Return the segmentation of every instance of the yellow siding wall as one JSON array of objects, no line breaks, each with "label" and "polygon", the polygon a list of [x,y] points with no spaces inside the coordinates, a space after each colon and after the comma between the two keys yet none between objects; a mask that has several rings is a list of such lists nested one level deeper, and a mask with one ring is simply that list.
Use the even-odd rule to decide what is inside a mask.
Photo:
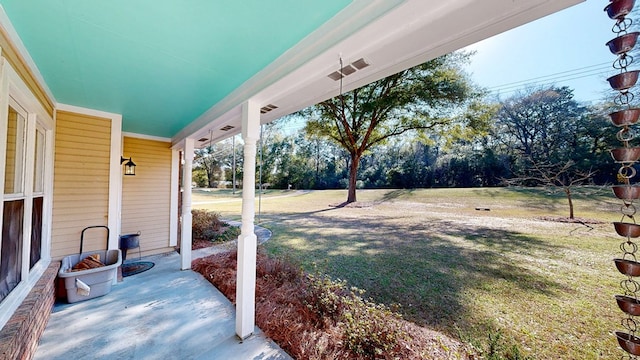
[{"label": "yellow siding wall", "polygon": [[[52,230],[52,258],[58,259],[70,254],[78,253],[81,232],[84,227],[95,225],[107,225],[108,213],[109,171],[111,120],[87,115],[58,111],[56,124],[55,145],[54,182]],[[84,250],[88,251],[106,249],[107,245],[106,232],[99,230],[90,230],[85,233]]]},{"label": "yellow siding wall", "polygon": [[26,64],[26,62],[14,45],[9,39],[10,38],[3,28],[0,26],[0,48],[2,52],[2,57],[6,59],[13,69],[15,69],[18,74],[41,104],[50,116],[53,116],[53,103],[46,93],[43,87],[39,83],[37,79]]},{"label": "yellow siding wall", "polygon": [[19,189],[15,189],[15,185],[16,167],[15,168],[16,153],[17,117],[17,113],[11,108],[9,108],[8,119],[7,136],[5,168],[5,175],[4,194],[10,194],[20,192]]},{"label": "yellow siding wall", "polygon": [[[136,176],[123,176],[122,215],[122,234],[141,232],[140,238],[140,249],[144,255],[170,251],[174,249],[169,247],[170,198],[171,182],[171,166],[172,152],[170,148],[170,143],[158,141],[125,137],[123,144],[123,152],[125,157],[131,157],[136,166]],[[132,249],[127,252],[127,259],[137,256],[138,249]]]}]

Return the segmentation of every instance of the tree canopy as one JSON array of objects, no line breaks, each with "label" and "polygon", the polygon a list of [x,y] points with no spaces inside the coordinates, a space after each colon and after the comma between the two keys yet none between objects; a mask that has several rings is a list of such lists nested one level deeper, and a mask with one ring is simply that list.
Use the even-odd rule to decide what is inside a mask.
[{"label": "tree canopy", "polygon": [[[309,136],[328,139],[346,150],[349,155],[349,178],[347,203],[356,201],[356,190],[358,170],[362,156],[376,146],[385,144],[390,138],[404,134],[410,131],[434,131],[453,127],[454,122],[467,121],[463,129],[481,125],[476,122],[482,117],[467,117],[461,116],[466,105],[479,94],[469,81],[467,76],[461,69],[461,65],[469,59],[469,53],[452,53],[432,60],[410,69],[405,70],[315,105],[301,112],[308,120],[305,130]],[[483,108],[476,104],[476,110]]]},{"label": "tree canopy", "polygon": [[588,108],[573,100],[573,91],[567,87],[548,87],[550,88],[527,89],[502,102],[496,117],[495,131],[500,134],[499,139],[514,151],[519,165],[514,177],[507,179],[508,183],[517,184],[542,185],[562,188],[566,195],[569,206],[569,217],[574,218],[572,195],[571,187],[591,181],[595,171],[592,165],[594,157],[603,150],[601,146],[603,133],[598,125],[603,123],[597,115],[590,113]]}]

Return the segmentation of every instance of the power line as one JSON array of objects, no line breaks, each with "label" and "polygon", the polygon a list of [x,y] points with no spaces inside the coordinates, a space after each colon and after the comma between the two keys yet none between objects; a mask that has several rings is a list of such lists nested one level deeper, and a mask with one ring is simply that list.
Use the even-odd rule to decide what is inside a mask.
[{"label": "power line", "polygon": [[540,82],[526,83],[519,86],[506,87],[502,89],[491,90],[490,92],[495,94],[510,93],[516,92],[526,85],[537,86],[545,87],[553,85],[560,81],[570,81],[590,77],[598,77],[604,79],[605,75],[607,75],[610,71],[602,71],[600,72],[577,76],[562,78],[553,79],[547,82]]},{"label": "power line", "polygon": [[610,69],[596,69],[579,72],[576,72],[569,74],[552,78],[548,78],[536,81],[524,80],[509,86],[496,86],[488,89],[493,92],[495,91],[506,90],[522,87],[526,85],[547,84],[551,84],[556,82],[565,81],[569,81],[587,77],[599,76],[603,76],[611,72],[613,70],[609,68]]},{"label": "power line", "polygon": [[515,92],[526,86],[531,86],[546,87],[551,86],[559,82],[563,82],[592,77],[599,77],[605,84],[605,79],[616,70],[611,67],[611,63],[605,63],[595,64],[555,73],[517,81],[491,87],[486,90],[495,95],[515,93]]},{"label": "power line", "polygon": [[[550,80],[545,78],[550,78],[552,79],[565,77],[583,73],[595,71],[604,70],[603,66],[606,65],[608,69],[611,69],[611,62],[604,63],[596,64],[563,71],[546,75],[536,77],[528,79],[497,85],[493,87],[489,88],[489,90],[506,87],[511,87],[516,84],[525,84],[535,82],[545,81]],[[591,69],[593,68],[599,68],[597,69]]]}]

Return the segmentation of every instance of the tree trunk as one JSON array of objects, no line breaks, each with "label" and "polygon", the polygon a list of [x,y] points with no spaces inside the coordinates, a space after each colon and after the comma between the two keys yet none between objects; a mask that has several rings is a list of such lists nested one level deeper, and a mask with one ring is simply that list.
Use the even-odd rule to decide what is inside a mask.
[{"label": "tree trunk", "polygon": [[214,186],[215,178],[213,169],[207,168],[206,171],[207,175],[208,185],[209,188],[213,188]]},{"label": "tree trunk", "polygon": [[572,200],[572,196],[571,189],[568,187],[567,187],[564,189],[566,194],[569,206],[569,217],[570,219],[574,219],[574,209]]},{"label": "tree trunk", "polygon": [[319,169],[320,167],[320,146],[318,140],[316,140],[316,149],[315,166],[316,164],[315,173],[315,186],[317,187],[319,183],[320,173]]},{"label": "tree trunk", "polygon": [[359,164],[360,156],[352,153],[350,157],[351,159],[349,171],[349,182],[347,203],[352,203],[357,201],[356,196],[356,192],[357,176]]}]

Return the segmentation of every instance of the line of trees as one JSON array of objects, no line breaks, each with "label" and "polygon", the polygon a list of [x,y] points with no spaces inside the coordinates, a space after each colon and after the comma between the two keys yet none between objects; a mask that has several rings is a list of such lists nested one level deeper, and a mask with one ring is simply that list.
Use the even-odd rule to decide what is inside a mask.
[{"label": "line of trees", "polygon": [[[540,184],[541,170],[552,167],[554,172],[568,168],[578,177],[586,173],[590,174],[589,181],[598,184],[610,183],[615,180],[615,168],[607,150],[618,145],[613,126],[609,123],[604,106],[584,106],[572,99],[572,91],[565,87],[551,87],[544,89],[527,89],[499,103],[489,123],[486,131],[475,136],[453,139],[434,132],[428,137],[413,133],[396,136],[361,155],[356,182],[357,188],[386,188],[460,187],[500,186],[511,180],[527,185]],[[348,150],[329,140],[302,131],[292,132],[287,129],[303,118],[289,118],[266,126],[259,150],[262,154],[262,182],[273,188],[322,189],[344,188],[348,186],[352,159]],[[221,181],[231,179],[233,150],[230,140],[198,150],[195,159],[195,179],[201,187],[214,187]],[[241,164],[242,148],[236,145],[237,179],[242,180]]]}]

